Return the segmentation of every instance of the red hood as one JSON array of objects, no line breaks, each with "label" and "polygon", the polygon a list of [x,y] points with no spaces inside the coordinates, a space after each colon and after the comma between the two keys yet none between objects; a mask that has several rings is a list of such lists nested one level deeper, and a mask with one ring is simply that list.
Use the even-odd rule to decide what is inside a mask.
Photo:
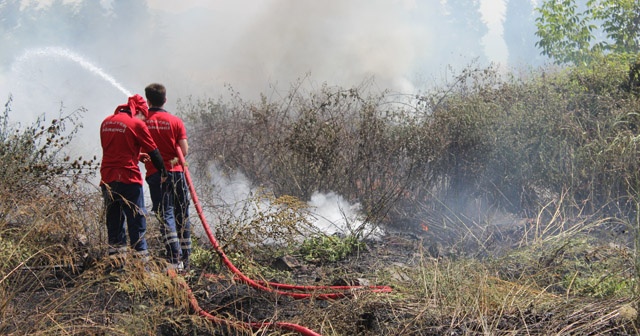
[{"label": "red hood", "polygon": [[128,109],[132,112],[132,116],[138,115],[136,114],[141,113],[146,117],[148,117],[148,106],[145,99],[141,96],[139,94],[135,94],[135,95],[128,98],[128,103],[126,104],[119,105],[116,109],[114,113],[118,113],[121,109]]}]

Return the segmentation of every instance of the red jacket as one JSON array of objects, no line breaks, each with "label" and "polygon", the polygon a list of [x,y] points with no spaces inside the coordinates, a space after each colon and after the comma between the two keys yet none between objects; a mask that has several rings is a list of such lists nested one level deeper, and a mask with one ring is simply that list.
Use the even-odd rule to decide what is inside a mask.
[{"label": "red jacket", "polygon": [[[176,150],[179,140],[187,139],[186,129],[182,120],[163,109],[159,108],[150,108],[148,117],[146,120],[147,127],[157,145],[165,165],[170,172],[182,172],[183,168],[181,164],[175,160],[179,157]],[[150,161],[145,162],[146,176],[149,176],[157,172],[157,170]]]},{"label": "red jacket", "polygon": [[101,175],[101,183],[110,183],[116,181],[128,184],[143,184],[142,176],[138,165],[138,159],[141,152],[147,153],[156,149],[157,147],[145,123],[141,120],[132,116],[127,108],[121,108],[120,111],[116,110],[115,114],[109,116],[102,122],[100,130],[100,137],[103,150],[103,154],[100,171]]}]

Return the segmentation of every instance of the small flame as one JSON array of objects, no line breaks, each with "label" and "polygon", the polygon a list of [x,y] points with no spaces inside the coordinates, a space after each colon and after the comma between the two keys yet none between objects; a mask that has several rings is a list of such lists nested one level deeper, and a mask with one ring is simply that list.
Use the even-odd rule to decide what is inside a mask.
[{"label": "small flame", "polygon": [[426,232],[428,231],[428,226],[426,224],[422,223],[421,224],[422,230]]}]

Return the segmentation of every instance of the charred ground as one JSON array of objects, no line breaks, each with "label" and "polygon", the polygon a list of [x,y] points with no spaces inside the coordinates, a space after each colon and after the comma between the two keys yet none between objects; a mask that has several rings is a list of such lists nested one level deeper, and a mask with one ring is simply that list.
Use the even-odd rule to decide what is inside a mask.
[{"label": "charred ground", "polygon": [[[342,260],[331,262],[308,262],[296,254],[254,261],[264,267],[259,270],[250,269],[249,273],[261,272],[270,276],[261,280],[304,285],[390,285],[394,290],[390,293],[372,293],[367,290],[354,290],[345,298],[332,300],[296,299],[255,289],[241,282],[220,263],[197,267],[179,278],[172,278],[164,272],[160,252],[148,271],[133,262],[116,272],[104,259],[75,269],[65,268],[17,269],[8,277],[23,284],[18,291],[11,293],[3,316],[2,331],[7,334],[51,334],[64,330],[70,334],[245,335],[287,335],[293,332],[275,328],[253,331],[245,329],[235,322],[287,322],[299,324],[325,335],[528,335],[637,335],[634,299],[621,283],[609,282],[608,278],[625,279],[633,267],[626,248],[619,244],[626,238],[610,234],[617,229],[610,225],[582,231],[562,240],[542,242],[539,246],[523,244],[522,232],[527,232],[527,220],[486,231],[483,237],[485,253],[490,250],[494,255],[477,258],[478,250],[456,255],[452,254],[458,246],[435,245],[429,231],[394,228],[377,240],[369,240]],[[184,279],[202,309],[230,322],[226,325],[212,322],[196,314],[179,279]],[[588,283],[596,269],[602,269],[593,283]]]}]

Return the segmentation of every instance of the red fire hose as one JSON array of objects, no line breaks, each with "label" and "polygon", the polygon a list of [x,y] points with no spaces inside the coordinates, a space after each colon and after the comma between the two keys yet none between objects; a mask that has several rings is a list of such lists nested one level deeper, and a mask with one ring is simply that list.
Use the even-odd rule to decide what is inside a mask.
[{"label": "red fire hose", "polygon": [[[250,286],[261,290],[298,299],[308,298],[323,299],[332,299],[341,298],[349,295],[351,290],[360,289],[368,289],[374,292],[391,292],[392,289],[388,286],[302,286],[259,281],[255,281],[246,276],[237,268],[233,264],[223,251],[213,234],[207,222],[201,205],[199,201],[183,154],[179,146],[176,147],[180,162],[184,168],[184,172],[188,187],[197,212],[207,236],[213,247],[229,270],[240,280]],[[318,334],[304,327],[289,323],[278,323],[259,322],[247,324],[252,328],[260,328],[273,326],[285,329],[293,330],[305,335],[313,336]],[[201,315],[206,317],[215,322],[221,322],[222,319],[213,316],[200,308],[197,304],[197,302],[189,290],[192,307]],[[343,292],[321,293],[316,291],[333,290]],[[304,291],[308,293],[287,292],[282,290]],[[230,322],[226,321],[224,323],[228,324]]]},{"label": "red fire hose", "polygon": [[284,322],[249,322],[251,323],[234,321],[217,317],[211,314],[200,307],[196,298],[193,294],[187,283],[182,279],[178,278],[175,270],[170,269],[169,274],[175,279],[179,279],[179,284],[187,291],[190,304],[192,308],[198,315],[202,316],[215,323],[236,328],[258,330],[264,328],[276,328],[286,330],[294,331],[304,336],[320,336],[322,335],[303,326],[296,324]]}]

